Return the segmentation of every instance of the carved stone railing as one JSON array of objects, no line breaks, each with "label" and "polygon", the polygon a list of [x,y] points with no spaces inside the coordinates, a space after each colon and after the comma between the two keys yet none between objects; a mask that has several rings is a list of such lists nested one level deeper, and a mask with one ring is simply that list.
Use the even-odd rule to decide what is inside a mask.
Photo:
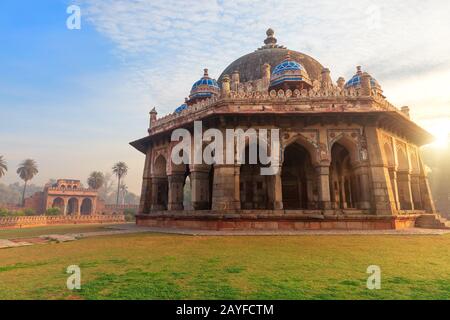
[{"label": "carved stone railing", "polygon": [[[309,90],[305,89],[301,90],[276,90],[267,91],[251,90],[254,88],[243,85],[239,89],[239,91],[231,91],[226,95],[216,96],[201,101],[180,112],[170,114],[158,119],[151,127],[156,128],[179,118],[194,114],[217,105],[222,102],[263,102],[267,103],[295,101],[309,101],[317,99],[338,99],[342,98],[349,99],[355,99],[365,97],[362,93],[360,89],[351,88],[347,89],[341,89],[335,86],[328,88],[313,88]],[[387,101],[378,91],[373,90],[370,96],[377,104],[379,110],[394,111],[398,112],[404,115],[400,110]]]},{"label": "carved stone railing", "polygon": [[73,191],[90,192],[97,192],[97,190],[90,188],[74,188],[76,189],[69,188],[65,187],[67,188],[53,187],[49,187],[48,190],[51,191]]}]

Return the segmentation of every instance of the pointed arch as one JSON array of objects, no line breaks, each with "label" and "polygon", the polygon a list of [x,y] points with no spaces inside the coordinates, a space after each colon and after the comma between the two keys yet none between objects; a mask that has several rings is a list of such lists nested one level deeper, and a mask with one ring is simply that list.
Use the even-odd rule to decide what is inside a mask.
[{"label": "pointed arch", "polygon": [[[355,172],[354,167],[355,162],[352,158],[351,151],[346,146],[352,146],[347,139],[342,140],[340,139],[332,144],[331,151],[330,178],[330,191],[332,206],[337,209],[357,208],[357,205],[361,197],[360,193],[361,187],[359,186],[360,182],[358,177]],[[340,143],[344,142],[346,145]]]},{"label": "pointed arch", "polygon": [[[312,164],[314,166],[318,165],[320,162],[318,150],[319,150],[319,147],[315,145],[315,144],[304,137],[299,134],[292,137],[285,142],[283,147],[282,154],[284,155],[286,150],[289,146],[293,144],[297,144],[307,150]],[[284,156],[282,158],[282,162],[284,162]]]},{"label": "pointed arch", "polygon": [[384,152],[386,157],[386,161],[389,168],[394,168],[395,166],[395,160],[394,156],[393,149],[390,143],[386,142],[384,145]]},{"label": "pointed arch", "polygon": [[152,172],[154,176],[159,177],[163,177],[167,176],[167,160],[165,156],[161,154],[155,158]]},{"label": "pointed arch", "polygon": [[52,208],[57,208],[59,209],[61,214],[64,214],[65,208],[65,202],[63,198],[59,197],[54,199],[52,204]]},{"label": "pointed arch", "polygon": [[168,210],[168,186],[167,165],[167,161],[165,156],[159,153],[156,157],[153,163],[152,172],[152,187],[153,191],[152,200],[152,208],[158,210]]},{"label": "pointed arch", "polygon": [[329,149],[331,154],[333,147],[337,144],[338,144],[344,147],[348,152],[350,156],[351,163],[355,163],[360,161],[359,152],[359,147],[358,143],[346,134],[341,134],[330,142]]},{"label": "pointed arch", "polygon": [[82,200],[82,205],[81,203],[80,211],[81,215],[90,215],[94,212],[92,212],[93,208],[93,203],[91,199],[90,198],[86,198]]},{"label": "pointed arch", "polygon": [[67,209],[67,214],[70,215],[74,215],[78,214],[78,205],[79,207],[78,199],[76,198],[70,198],[68,202]]},{"label": "pointed arch", "polygon": [[299,143],[297,139],[284,148],[283,159],[283,163],[281,172],[282,198],[284,208],[288,210],[309,209],[317,209],[318,195],[317,182],[315,178],[315,172],[310,151],[305,148],[303,143]]}]

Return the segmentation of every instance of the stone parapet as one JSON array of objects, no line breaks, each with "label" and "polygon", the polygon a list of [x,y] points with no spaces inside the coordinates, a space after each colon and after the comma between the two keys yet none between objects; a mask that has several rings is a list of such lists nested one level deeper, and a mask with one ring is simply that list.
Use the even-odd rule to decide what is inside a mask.
[{"label": "stone parapet", "polygon": [[52,225],[79,224],[90,224],[121,223],[125,222],[125,215],[89,215],[84,216],[33,216],[11,217],[0,217],[0,229],[9,228],[21,228],[41,226]]}]

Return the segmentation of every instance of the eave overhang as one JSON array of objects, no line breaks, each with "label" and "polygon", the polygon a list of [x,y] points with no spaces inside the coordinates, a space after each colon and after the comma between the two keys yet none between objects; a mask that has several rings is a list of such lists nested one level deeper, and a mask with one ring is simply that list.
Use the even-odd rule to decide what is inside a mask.
[{"label": "eave overhang", "polygon": [[194,121],[205,120],[218,116],[249,117],[272,116],[283,117],[331,119],[339,121],[347,119],[372,119],[377,127],[390,131],[420,146],[433,142],[434,138],[431,134],[411,120],[403,113],[391,105],[382,105],[370,97],[360,97],[341,99],[334,97],[334,99],[310,99],[306,101],[301,99],[291,99],[287,101],[262,101],[236,100],[228,101],[224,99],[218,101],[212,105],[197,111],[187,110],[176,116],[169,116],[158,120],[155,126],[149,130],[148,136],[130,143],[133,147],[145,154],[149,145],[155,137],[167,134],[178,128],[192,126]]}]

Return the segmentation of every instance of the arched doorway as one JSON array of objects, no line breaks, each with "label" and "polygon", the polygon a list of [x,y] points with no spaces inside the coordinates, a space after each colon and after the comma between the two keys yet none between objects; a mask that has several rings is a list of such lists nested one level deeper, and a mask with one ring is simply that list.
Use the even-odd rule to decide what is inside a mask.
[{"label": "arched doorway", "polygon": [[88,198],[84,198],[86,199],[83,199],[80,210],[81,215],[91,215],[92,213],[92,200]]},{"label": "arched doorway", "polygon": [[269,202],[268,191],[269,183],[268,176],[264,175],[261,175],[261,169],[263,166],[260,161],[258,149],[256,148],[257,153],[256,162],[252,164],[249,157],[250,148],[248,145],[245,150],[245,159],[242,159],[243,163],[240,168],[240,189],[241,209],[269,209]]},{"label": "arched doorway", "polygon": [[157,157],[154,163],[153,178],[152,176],[153,182],[153,186],[155,189],[155,196],[153,205],[157,208],[161,210],[167,210],[168,200],[168,182],[167,171],[166,166],[167,168],[167,162],[163,155]]},{"label": "arched doorway", "polygon": [[293,143],[285,148],[283,162],[281,177],[282,181],[282,197],[284,209],[289,210],[314,209],[317,207],[318,193],[315,181],[315,176],[314,169],[311,162],[311,157],[308,151],[303,146],[298,143]]},{"label": "arched doorway", "polygon": [[346,147],[339,143],[334,143],[331,152],[330,181],[330,186],[331,202],[335,209],[357,208],[358,198],[359,198],[357,192],[359,189],[359,183],[357,178],[354,173],[354,169],[351,162],[351,157],[350,153]]},{"label": "arched doorway", "polygon": [[78,214],[78,200],[75,198],[70,198],[68,202],[67,210],[67,214],[70,215],[74,215]]},{"label": "arched doorway", "polygon": [[64,214],[65,212],[65,204],[63,198],[62,198],[59,197],[54,199],[52,204],[52,208],[57,208],[59,209],[61,214]]}]

